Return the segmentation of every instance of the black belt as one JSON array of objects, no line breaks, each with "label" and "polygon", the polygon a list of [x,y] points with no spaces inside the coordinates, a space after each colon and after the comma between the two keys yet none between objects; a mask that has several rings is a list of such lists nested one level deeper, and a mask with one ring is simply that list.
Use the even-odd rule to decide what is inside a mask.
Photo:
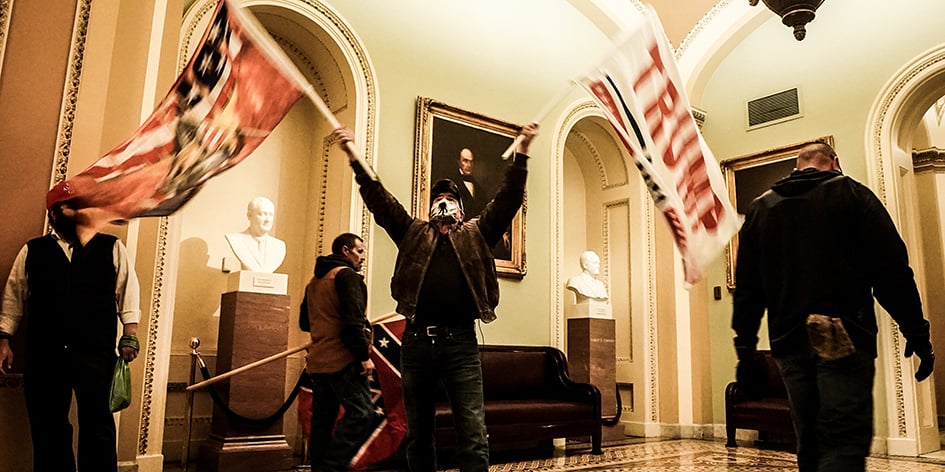
[{"label": "black belt", "polygon": [[442,337],[447,338],[459,333],[466,332],[475,328],[472,326],[442,326],[430,325],[426,326],[408,325],[408,329],[414,334],[427,337],[434,338]]}]

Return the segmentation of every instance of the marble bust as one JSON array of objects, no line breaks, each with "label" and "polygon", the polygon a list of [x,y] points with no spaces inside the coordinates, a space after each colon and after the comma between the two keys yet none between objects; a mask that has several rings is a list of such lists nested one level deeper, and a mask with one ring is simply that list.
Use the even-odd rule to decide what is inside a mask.
[{"label": "marble bust", "polygon": [[568,279],[566,287],[574,293],[577,303],[588,299],[598,301],[606,301],[608,298],[607,290],[603,283],[596,278],[600,272],[600,258],[594,251],[586,251],[581,254],[580,261],[582,272]]},{"label": "marble bust", "polygon": [[257,272],[272,273],[282,265],[286,252],[285,242],[269,235],[274,220],[274,203],[265,197],[257,197],[250,201],[247,207],[247,217],[250,226],[242,232],[225,234],[225,237],[231,249],[241,263],[241,270],[245,270]]}]

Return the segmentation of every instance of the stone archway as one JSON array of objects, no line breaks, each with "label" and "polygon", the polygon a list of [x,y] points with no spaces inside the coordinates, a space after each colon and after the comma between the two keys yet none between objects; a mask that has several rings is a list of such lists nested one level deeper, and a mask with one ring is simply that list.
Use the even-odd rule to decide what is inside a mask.
[{"label": "stone archway", "polygon": [[[335,11],[318,0],[261,0],[242,2],[242,6],[263,17],[263,23],[277,42],[293,59],[299,69],[312,81],[314,89],[335,104],[331,110],[355,131],[358,141],[366,144],[366,161],[373,163],[377,113],[377,90],[374,69],[360,40]],[[181,259],[206,256],[206,238],[191,237],[183,230],[185,214],[161,218],[156,231],[155,264],[152,281],[153,298],[148,316],[151,355],[144,366],[144,391],[138,430],[137,453],[140,464],[143,458],[160,457],[168,423],[182,420],[167,410],[169,378],[182,378],[170,372],[190,363],[186,359],[182,365],[180,342],[172,345],[176,313],[191,304],[178,302],[182,270],[190,271],[195,267],[208,275],[220,261],[199,262],[185,267]],[[315,234],[299,228],[322,228],[360,231],[368,242],[369,216],[348,179],[328,177],[342,171],[328,162],[329,143],[320,137],[329,135],[330,127],[327,123],[313,132],[310,127],[291,126],[293,120],[303,124],[325,120],[309,107],[297,105],[280,126],[290,125],[290,131],[283,131],[283,142],[290,143],[301,129],[309,129],[312,141],[305,159],[311,161],[311,181],[302,200],[313,202],[311,209],[292,202],[296,196],[282,199],[291,209],[291,219],[298,217],[299,223],[285,223],[301,249],[293,277],[304,282],[308,269],[298,269],[309,262],[319,250],[323,234]],[[217,1],[201,0],[192,4],[182,20],[178,57],[178,71],[186,64],[208,21]],[[316,62],[311,57],[328,54],[340,79],[319,83]],[[293,170],[301,164],[291,164],[290,170],[276,170],[275,180],[297,179]],[[192,328],[197,331],[214,329],[211,320]],[[303,41],[305,36],[317,37],[317,41]],[[275,131],[269,138],[280,139]],[[310,49],[317,42],[321,49]],[[293,20],[279,23],[284,17]],[[300,29],[288,28],[289,23]]]},{"label": "stone archway", "polygon": [[[920,55],[904,66],[888,81],[874,102],[867,119],[865,133],[869,182],[898,224],[908,247],[920,288],[925,285],[923,267],[915,262],[923,259],[918,225],[917,200],[912,162],[912,133],[917,127],[923,115],[945,92],[945,46],[939,46]],[[884,376],[878,384],[886,386],[888,429],[888,453],[902,455],[917,455],[940,449],[932,381],[917,383],[912,379],[913,364],[903,357],[904,346],[895,323],[887,316],[886,323],[880,327],[880,346],[883,350]]]}]

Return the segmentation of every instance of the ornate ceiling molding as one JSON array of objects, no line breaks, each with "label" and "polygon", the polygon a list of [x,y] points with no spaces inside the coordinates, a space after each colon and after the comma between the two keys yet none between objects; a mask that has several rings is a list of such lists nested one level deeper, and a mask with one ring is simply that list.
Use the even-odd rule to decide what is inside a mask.
[{"label": "ornate ceiling molding", "polygon": [[936,171],[941,172],[945,171],[945,149],[940,149],[936,147],[932,147],[927,149],[913,151],[912,159],[914,172],[917,174],[930,171]]},{"label": "ornate ceiling molding", "polygon": [[0,72],[2,69],[5,48],[10,22],[13,0],[0,0]]}]

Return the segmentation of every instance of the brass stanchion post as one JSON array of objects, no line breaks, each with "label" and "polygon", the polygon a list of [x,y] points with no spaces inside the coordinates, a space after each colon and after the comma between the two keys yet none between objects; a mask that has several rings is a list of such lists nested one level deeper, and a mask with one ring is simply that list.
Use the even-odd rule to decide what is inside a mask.
[{"label": "brass stanchion post", "polygon": [[[192,429],[193,410],[194,396],[195,392],[189,390],[185,390],[187,415],[185,425],[184,439],[182,447],[181,466],[182,472],[188,472],[189,455]],[[190,368],[189,379],[188,385],[193,385],[196,379],[196,370],[198,362],[203,363],[197,350],[200,344],[200,339],[195,337],[190,340],[189,345],[192,350],[192,360]]]}]

